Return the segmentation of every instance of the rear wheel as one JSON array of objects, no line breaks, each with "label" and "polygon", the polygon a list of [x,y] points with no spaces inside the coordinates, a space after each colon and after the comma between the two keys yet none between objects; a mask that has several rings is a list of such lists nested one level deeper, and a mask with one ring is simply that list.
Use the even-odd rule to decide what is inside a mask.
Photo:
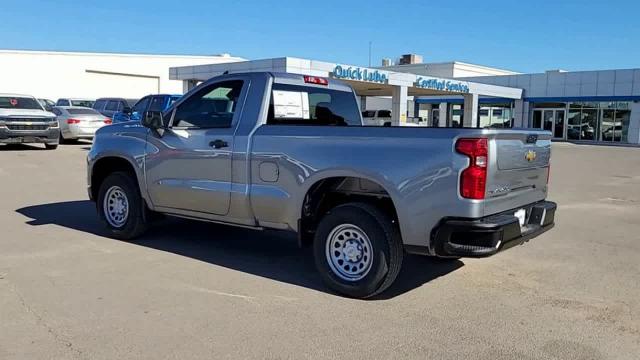
[{"label": "rear wheel", "polygon": [[320,221],[314,241],[314,254],[316,265],[321,276],[326,285],[337,292],[355,298],[366,298],[379,294],[385,290],[393,283],[399,272],[402,264],[403,252],[402,242],[397,226],[393,223],[391,218],[375,207],[365,203],[348,203],[334,208]]},{"label": "rear wheel", "polygon": [[118,239],[127,240],[133,239],[144,233],[147,228],[147,208],[140,194],[135,178],[130,174],[126,172],[114,172],[107,177],[102,183],[99,190],[97,202],[97,209],[100,217],[105,223],[110,232],[111,236]]},{"label": "rear wheel", "polygon": [[59,136],[59,143],[62,144],[66,144],[67,142],[67,141],[64,137],[61,130],[60,129]]}]

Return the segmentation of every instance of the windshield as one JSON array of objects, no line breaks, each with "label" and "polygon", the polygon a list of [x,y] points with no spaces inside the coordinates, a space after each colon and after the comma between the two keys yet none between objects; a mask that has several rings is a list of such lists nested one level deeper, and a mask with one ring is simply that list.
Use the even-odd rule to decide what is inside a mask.
[{"label": "windshield", "polygon": [[180,96],[172,96],[170,99],[169,104],[167,105],[167,109],[168,108],[181,98]]},{"label": "windshield", "polygon": [[85,100],[72,100],[70,101],[72,106],[87,107],[91,108],[93,106],[94,102],[95,101]]},{"label": "windshield", "polygon": [[69,114],[76,115],[95,115],[99,113],[95,111],[95,110],[87,108],[70,108],[66,109]]},{"label": "windshield", "polygon": [[38,102],[36,99],[27,97],[0,97],[0,108],[7,109],[26,109],[39,110],[43,110],[42,106]]}]

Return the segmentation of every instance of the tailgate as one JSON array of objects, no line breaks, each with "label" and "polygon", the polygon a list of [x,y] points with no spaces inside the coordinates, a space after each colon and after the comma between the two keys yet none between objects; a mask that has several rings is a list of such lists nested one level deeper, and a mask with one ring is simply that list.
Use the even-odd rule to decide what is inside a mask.
[{"label": "tailgate", "polygon": [[542,131],[520,130],[510,130],[508,131],[501,131],[494,135],[490,145],[489,152],[490,162],[487,177],[487,187],[486,200],[484,212],[486,216],[508,210],[515,209],[545,199],[547,194],[547,185],[549,165],[551,153],[551,133]]}]

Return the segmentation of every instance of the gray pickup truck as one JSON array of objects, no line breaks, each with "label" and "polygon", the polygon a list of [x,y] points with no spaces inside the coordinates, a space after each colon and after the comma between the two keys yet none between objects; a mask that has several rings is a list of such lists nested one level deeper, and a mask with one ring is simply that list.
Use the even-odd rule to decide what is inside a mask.
[{"label": "gray pickup truck", "polygon": [[332,290],[351,297],[364,298],[379,294],[391,285],[399,273],[405,252],[446,258],[483,257],[522,242],[553,227],[556,204],[546,201],[551,145],[549,132],[518,129],[364,127],[354,92],[349,86],[337,80],[301,75],[259,72],[223,75],[202,83],[164,112],[146,112],[141,122],[126,122],[99,129],[88,157],[88,193],[113,238],[131,240],[144,232],[156,213],[259,229],[275,229],[296,232],[300,243],[313,245],[316,265],[323,280]]}]

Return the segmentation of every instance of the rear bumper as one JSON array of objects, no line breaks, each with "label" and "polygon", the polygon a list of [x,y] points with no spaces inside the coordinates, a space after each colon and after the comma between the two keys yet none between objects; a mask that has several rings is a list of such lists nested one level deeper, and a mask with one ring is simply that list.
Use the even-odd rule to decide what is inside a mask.
[{"label": "rear bumper", "polygon": [[[448,218],[443,219],[438,227],[434,230],[433,237],[436,255],[444,257],[486,257],[516,245],[521,244],[537,236],[553,227],[555,212],[557,206],[554,202],[542,201],[506,212],[479,219],[470,219]],[[525,225],[521,227],[518,218],[513,214],[520,209],[526,209]]]},{"label": "rear bumper", "polygon": [[59,128],[50,128],[46,130],[10,130],[5,127],[0,127],[0,143],[6,144],[25,143],[50,143],[48,144],[58,143]]},{"label": "rear bumper", "polygon": [[82,127],[74,125],[70,125],[68,129],[68,133],[64,133],[65,138],[76,139],[91,139],[95,136],[95,132],[100,128],[98,127]]}]

